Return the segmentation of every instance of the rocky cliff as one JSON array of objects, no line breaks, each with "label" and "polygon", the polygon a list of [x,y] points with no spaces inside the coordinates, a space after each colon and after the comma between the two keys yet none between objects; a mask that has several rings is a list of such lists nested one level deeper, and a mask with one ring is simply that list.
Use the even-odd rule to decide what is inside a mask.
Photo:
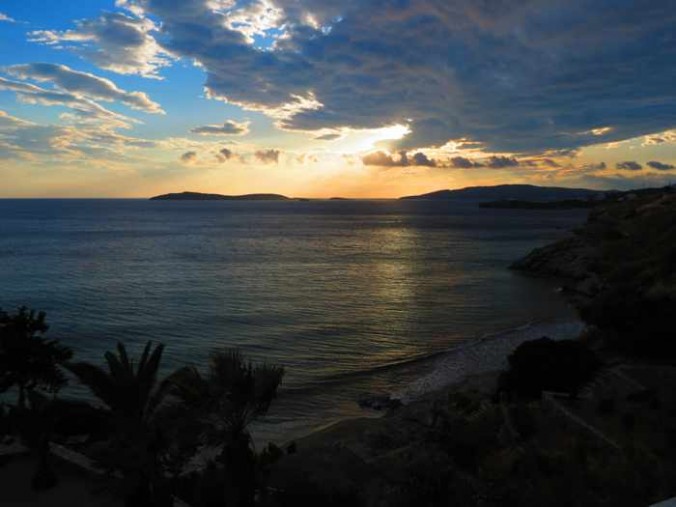
[{"label": "rocky cliff", "polygon": [[513,264],[511,268],[538,276],[562,278],[565,290],[586,322],[604,331],[610,343],[620,345],[628,352],[644,355],[676,355],[676,336],[673,331],[672,321],[676,311],[676,190],[670,187],[664,189],[624,194],[592,209],[586,224],[568,238],[535,250]]}]

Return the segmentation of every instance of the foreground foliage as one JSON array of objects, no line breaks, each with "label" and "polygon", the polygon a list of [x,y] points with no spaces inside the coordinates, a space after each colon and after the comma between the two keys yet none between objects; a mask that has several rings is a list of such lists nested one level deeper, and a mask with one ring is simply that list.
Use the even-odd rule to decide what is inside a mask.
[{"label": "foreground foliage", "polygon": [[539,397],[543,391],[551,391],[563,393],[575,396],[582,387],[593,378],[601,363],[597,356],[581,342],[577,340],[569,340],[555,341],[545,337],[539,339],[526,342],[522,344],[508,357],[509,367],[500,377],[500,388],[505,392],[526,397]]},{"label": "foreground foliage", "polygon": [[48,340],[44,336],[48,329],[44,312],[38,312],[22,307],[12,314],[0,310],[0,394],[13,388],[17,388],[17,405],[21,410],[26,408],[27,395],[37,389],[55,395],[68,381],[59,366],[72,358],[72,351],[55,340]]},{"label": "foreground foliage", "polygon": [[[213,446],[220,448],[212,475],[220,479],[222,489],[215,496],[227,505],[240,506],[252,506],[262,475],[260,465],[265,463],[256,455],[248,425],[267,412],[276,395],[284,374],[283,368],[272,365],[251,363],[244,358],[239,351],[226,349],[213,352],[210,356],[207,372],[203,373],[197,367],[185,367],[171,376],[172,394],[178,402],[167,409],[167,414],[175,423],[168,431],[174,444],[183,444],[183,449],[177,449],[179,457],[193,454],[202,446]],[[191,434],[194,438],[185,437]]]},{"label": "foreground foliage", "polygon": [[118,471],[123,475],[126,491],[126,505],[131,506],[162,506],[171,505],[171,493],[160,464],[161,437],[157,431],[155,417],[169,390],[168,381],[158,381],[158,373],[164,345],[157,345],[153,350],[150,341],[145,347],[137,364],[130,358],[124,345],[119,342],[116,353],[110,352],[105,353],[107,369],[85,362],[78,362],[67,365],[68,369],[104,404],[111,416],[110,426],[111,434],[110,444],[97,458],[111,470]]}]

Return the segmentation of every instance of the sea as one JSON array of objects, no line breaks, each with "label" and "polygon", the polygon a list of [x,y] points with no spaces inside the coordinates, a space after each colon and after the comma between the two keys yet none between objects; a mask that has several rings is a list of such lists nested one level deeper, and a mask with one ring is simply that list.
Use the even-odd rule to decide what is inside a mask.
[{"label": "sea", "polygon": [[[546,336],[565,339],[577,335],[582,326],[552,281],[531,278],[507,269],[510,263],[535,248],[565,236],[569,230],[585,222],[585,210],[505,210],[479,208],[476,201],[372,200],[244,201],[154,201],[138,199],[0,199],[0,308],[10,310],[23,305],[47,312],[48,334],[73,348],[77,360],[103,363],[103,354],[121,340],[136,354],[148,340],[164,343],[163,374],[188,363],[203,369],[211,350],[236,347],[253,360],[283,365],[286,373],[282,387],[268,415],[252,427],[257,441],[286,442],[344,418],[379,415],[375,411],[360,407],[357,400],[374,395],[388,395],[408,401],[471,374],[504,367],[507,354],[524,340]],[[62,396],[90,396],[76,383],[65,389]]]}]

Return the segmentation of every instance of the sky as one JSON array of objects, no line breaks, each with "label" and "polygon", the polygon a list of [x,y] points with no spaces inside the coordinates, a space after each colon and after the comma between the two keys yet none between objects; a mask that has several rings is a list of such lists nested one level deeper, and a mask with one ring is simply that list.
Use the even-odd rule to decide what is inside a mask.
[{"label": "sky", "polygon": [[669,184],[676,181],[676,11],[670,0],[7,0],[0,0],[0,197],[142,197],[185,190],[231,194],[269,192],[301,197],[397,197],[447,188],[512,183],[607,189],[625,189]]}]

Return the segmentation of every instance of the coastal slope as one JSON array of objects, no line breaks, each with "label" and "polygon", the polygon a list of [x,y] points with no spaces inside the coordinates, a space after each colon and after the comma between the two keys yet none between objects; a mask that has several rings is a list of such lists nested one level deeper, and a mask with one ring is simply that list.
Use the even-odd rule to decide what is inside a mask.
[{"label": "coastal slope", "polygon": [[540,277],[555,277],[563,280],[565,293],[578,309],[583,320],[603,332],[605,344],[620,348],[625,354],[658,357],[664,360],[676,358],[676,344],[673,338],[673,317],[676,306],[676,189],[667,187],[662,189],[628,193],[592,209],[585,225],[574,232],[570,237],[535,250],[513,264],[512,269]]},{"label": "coastal slope", "polygon": [[454,199],[477,200],[488,200],[492,201],[505,200],[544,201],[571,199],[593,199],[605,197],[606,192],[596,190],[580,188],[546,187],[527,185],[514,184],[512,185],[482,186],[470,187],[454,190],[441,190],[425,194],[401,197],[405,200],[450,200]]}]

